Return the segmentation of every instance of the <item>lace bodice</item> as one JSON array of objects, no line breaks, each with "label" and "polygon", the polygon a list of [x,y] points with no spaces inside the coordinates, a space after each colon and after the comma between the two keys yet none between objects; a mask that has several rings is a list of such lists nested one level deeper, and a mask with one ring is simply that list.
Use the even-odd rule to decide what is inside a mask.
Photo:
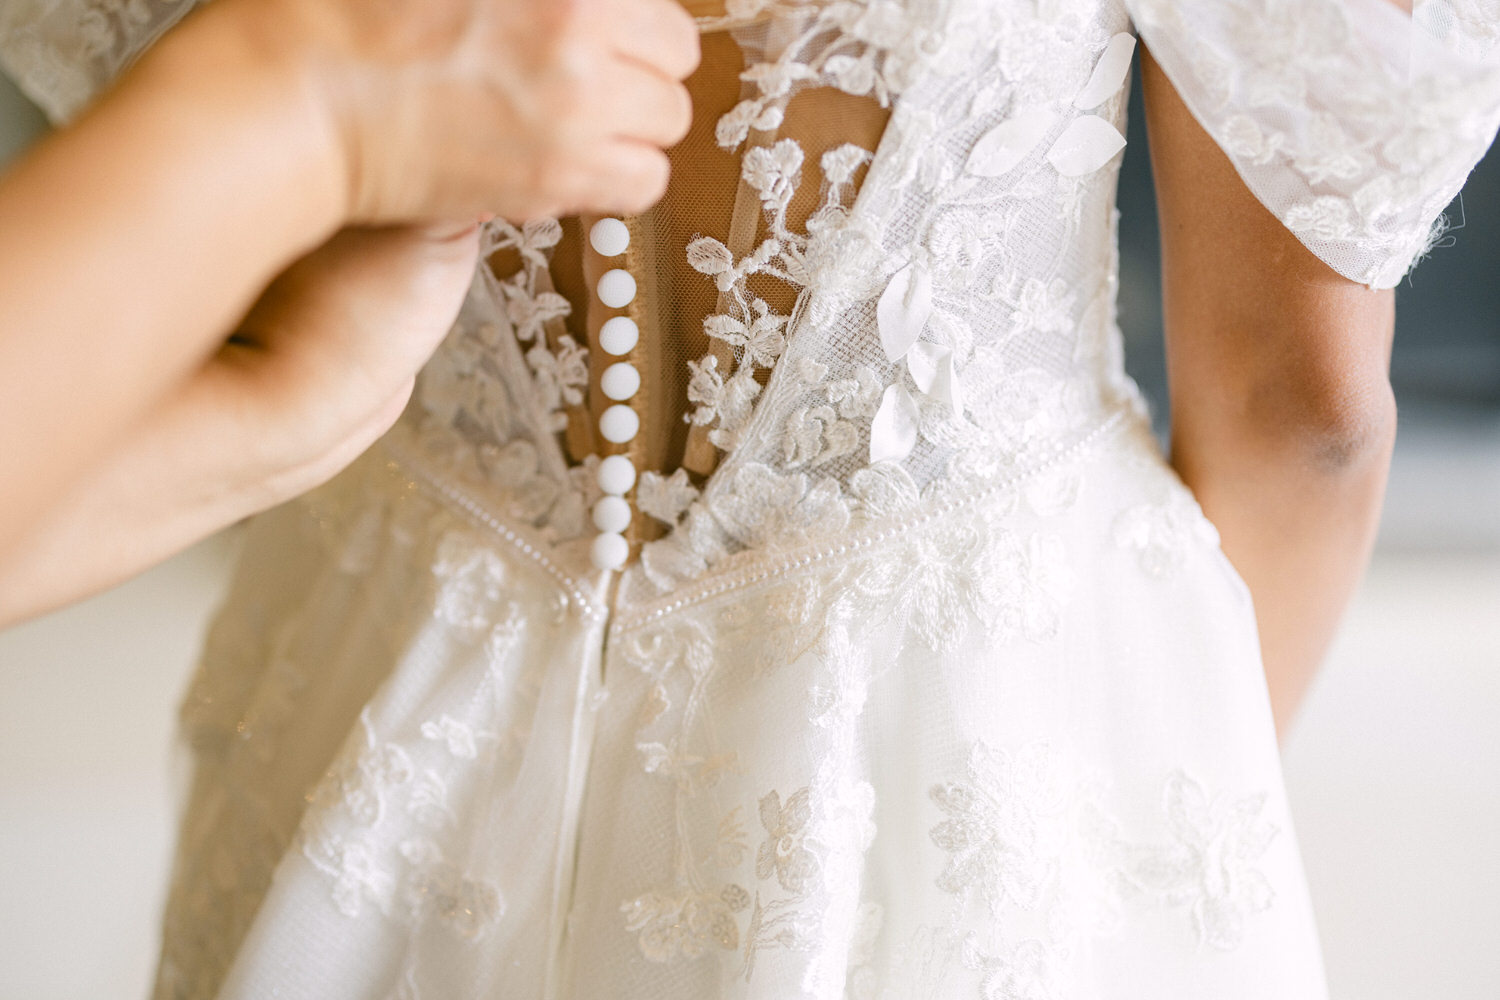
[{"label": "lace bodice", "polygon": [[[698,118],[692,134],[671,152],[675,176],[662,203],[638,218],[497,221],[486,232],[489,254],[454,333],[428,368],[394,443],[426,461],[453,491],[530,527],[530,543],[566,572],[585,565],[597,531],[623,536],[637,562],[626,591],[650,599],[746,555],[781,551],[962,498],[1003,472],[1065,449],[1130,401],[1115,322],[1114,193],[1135,27],[1253,191],[1310,249],[1347,277],[1374,287],[1393,286],[1430,243],[1440,213],[1491,140],[1500,121],[1500,53],[1493,0],[1427,0],[1410,18],[1383,0],[839,0],[695,0],[706,55],[690,86]],[[0,15],[0,37],[8,66],[53,115],[68,116],[191,4],[178,0],[21,0]]]}]

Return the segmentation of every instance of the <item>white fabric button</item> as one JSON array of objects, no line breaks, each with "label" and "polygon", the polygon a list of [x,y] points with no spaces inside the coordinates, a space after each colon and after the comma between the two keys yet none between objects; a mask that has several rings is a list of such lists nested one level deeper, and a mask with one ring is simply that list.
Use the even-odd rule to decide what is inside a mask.
[{"label": "white fabric button", "polygon": [[590,242],[594,250],[605,257],[612,257],[623,253],[629,246],[630,236],[628,228],[619,218],[601,218],[590,229]]},{"label": "white fabric button", "polygon": [[604,458],[600,461],[597,471],[597,481],[600,488],[604,493],[619,496],[629,491],[636,481],[636,470],[630,458],[624,455],[613,455]]},{"label": "white fabric button", "polygon": [[629,544],[620,533],[607,532],[594,536],[590,552],[592,563],[600,570],[614,570],[623,566],[629,556]]},{"label": "white fabric button", "polygon": [[600,346],[605,353],[616,356],[624,355],[635,347],[639,338],[639,330],[634,320],[627,316],[616,316],[605,321],[600,330],[599,337]]},{"label": "white fabric button", "polygon": [[611,400],[621,401],[630,399],[640,389],[641,377],[636,367],[628,362],[618,362],[605,369],[601,375],[600,387],[604,395]]},{"label": "white fabric button", "polygon": [[632,440],[638,432],[640,424],[639,415],[629,406],[622,404],[616,404],[607,408],[601,415],[599,421],[599,429],[604,438],[613,443],[620,444]]},{"label": "white fabric button", "polygon": [[621,308],[627,305],[634,299],[636,292],[636,283],[634,277],[626,270],[616,268],[607,271],[600,277],[596,289],[598,297],[603,304],[611,308]]},{"label": "white fabric button", "polygon": [[619,496],[607,495],[598,500],[593,507],[592,518],[595,526],[599,531],[619,533],[624,531],[631,523],[633,516],[631,505]]}]

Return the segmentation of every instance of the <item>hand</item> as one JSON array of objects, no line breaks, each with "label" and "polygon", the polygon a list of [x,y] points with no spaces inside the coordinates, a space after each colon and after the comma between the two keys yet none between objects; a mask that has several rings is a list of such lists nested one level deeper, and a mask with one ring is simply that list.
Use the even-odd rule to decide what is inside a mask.
[{"label": "hand", "polygon": [[347,229],[277,278],[251,309],[236,333],[187,390],[203,396],[201,405],[234,415],[241,427],[225,428],[240,439],[242,488],[265,494],[256,506],[269,506],[321,483],[358,455],[394,422],[410,395],[416,374],[448,332],[471,282],[478,253],[478,226]]},{"label": "hand", "polygon": [[409,397],[415,374],[447,332],[469,286],[478,252],[477,228],[346,230],[276,278],[246,318],[238,334],[187,382],[124,436],[103,465],[88,475],[0,563],[0,624],[27,617],[114,584],[223,526],[319,485],[358,456],[395,421]]},{"label": "hand", "polygon": [[295,52],[311,98],[330,119],[348,176],[350,221],[369,225],[437,218],[470,218],[487,211],[515,220],[583,211],[639,213],[664,193],[669,169],[662,148],[680,141],[690,124],[691,102],[681,82],[699,61],[697,26],[676,0],[310,0],[221,0],[219,16],[233,17],[269,51]]}]

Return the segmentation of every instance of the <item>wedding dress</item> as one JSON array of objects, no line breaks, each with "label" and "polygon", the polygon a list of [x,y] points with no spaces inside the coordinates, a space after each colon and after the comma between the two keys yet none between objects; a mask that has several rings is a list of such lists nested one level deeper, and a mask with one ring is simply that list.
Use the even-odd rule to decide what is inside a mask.
[{"label": "wedding dress", "polygon": [[[705,63],[690,85],[698,113],[663,203],[640,217],[497,223],[462,314],[395,430],[333,483],[258,519],[182,712],[198,765],[183,819],[156,993],[159,998],[875,998],[1308,1000],[1326,996],[1317,938],[1281,776],[1250,598],[1197,505],[1163,460],[1119,357],[1114,193],[1136,31],[1265,206],[1333,269],[1372,288],[1393,287],[1433,238],[1435,221],[1493,138],[1500,118],[1500,9],[1493,0],[1431,0],[1410,16],[1374,0],[734,0],[698,9]],[[191,5],[178,0],[11,0],[0,20],[5,65],[55,118],[66,119]]]}]

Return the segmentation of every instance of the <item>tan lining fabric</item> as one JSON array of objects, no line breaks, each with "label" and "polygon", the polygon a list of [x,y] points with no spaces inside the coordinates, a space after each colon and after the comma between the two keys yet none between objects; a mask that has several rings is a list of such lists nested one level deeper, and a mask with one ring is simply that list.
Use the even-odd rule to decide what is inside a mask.
[{"label": "tan lining fabric", "polygon": [[[686,245],[701,235],[723,242],[738,261],[770,234],[757,191],[740,176],[745,152],[790,138],[804,153],[802,176],[788,210],[788,226],[799,232],[822,199],[821,155],[829,149],[850,142],[873,152],[890,116],[872,97],[850,95],[827,87],[794,91],[777,130],[753,130],[746,142],[732,152],[719,147],[714,134],[719,119],[755,88],[740,78],[748,57],[756,62],[772,59],[798,32],[802,18],[746,20],[724,29],[724,0],[682,0],[689,11],[716,24],[701,35],[701,67],[685,82],[695,106],[690,134],[667,152],[673,171],[666,196],[644,215],[624,218],[632,236],[629,249],[621,258],[603,258],[589,246],[587,233],[597,216],[562,219],[563,237],[552,250],[550,279],[544,285],[569,300],[571,315],[545,325],[549,345],[566,332],[588,347],[590,371],[586,404],[568,408],[564,443],[571,462],[580,463],[590,454],[628,453],[638,470],[668,474],[682,466],[698,481],[713,470],[719,457],[705,427],[689,426],[684,418],[694,407],[687,399],[688,363],[713,352],[725,377],[737,366],[734,348],[703,333],[704,317],[731,309],[730,295],[718,292],[711,277],[696,272],[687,264]],[[642,375],[640,391],[629,403],[642,419],[638,435],[626,445],[609,444],[597,431],[598,418],[612,403],[598,388],[602,371],[619,360],[631,362]],[[636,299],[623,310],[608,309],[593,294],[599,275],[613,267],[626,267],[637,280]],[[623,313],[635,319],[642,333],[635,349],[623,357],[608,356],[599,346],[598,334],[606,318]],[[781,314],[790,314],[800,289],[771,276],[751,277],[747,288]],[[626,536],[633,546],[662,534],[663,526],[639,512]],[[498,274],[515,273],[520,259],[506,251],[493,260]],[[770,371],[756,373],[763,384]]]}]

